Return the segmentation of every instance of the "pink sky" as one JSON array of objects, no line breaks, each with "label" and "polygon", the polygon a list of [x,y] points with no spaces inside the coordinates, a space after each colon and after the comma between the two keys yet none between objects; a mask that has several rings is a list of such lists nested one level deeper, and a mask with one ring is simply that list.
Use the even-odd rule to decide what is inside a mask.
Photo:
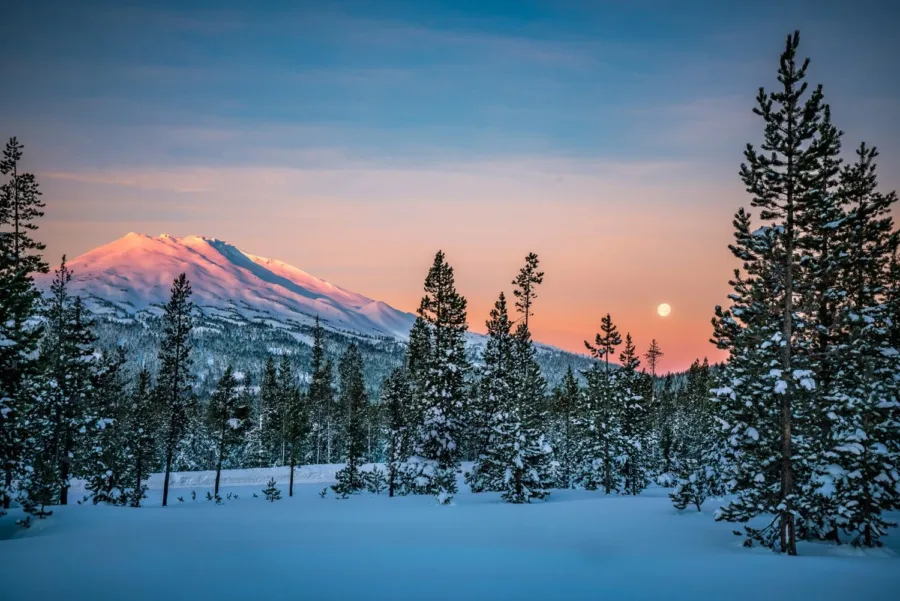
[{"label": "pink sky", "polygon": [[[665,351],[662,370],[682,370],[695,358],[723,358],[708,342],[713,305],[724,302],[733,261],[726,247],[731,237],[730,217],[744,199],[739,182],[701,184],[687,175],[695,166],[675,163],[572,163],[527,158],[494,164],[448,165],[421,170],[403,170],[362,166],[335,170],[263,169],[259,168],[39,173],[48,206],[41,232],[50,257],[75,256],[132,231],[218,237],[254,254],[280,259],[338,285],[412,312],[417,308],[425,275],[436,250],[443,249],[456,272],[458,288],[469,300],[469,322],[479,332],[499,291],[507,291],[527,252],[537,252],[546,275],[535,310],[534,331],[536,339],[582,353],[584,339],[592,339],[602,315],[609,311],[623,334],[630,331],[642,352],[655,337]],[[655,307],[664,301],[673,307],[669,318],[658,317]]]}]

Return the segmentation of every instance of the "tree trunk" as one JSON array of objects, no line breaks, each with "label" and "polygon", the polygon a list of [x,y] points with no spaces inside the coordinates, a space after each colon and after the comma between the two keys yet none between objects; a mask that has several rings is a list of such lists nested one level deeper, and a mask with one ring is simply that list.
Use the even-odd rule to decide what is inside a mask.
[{"label": "tree trunk", "polygon": [[165,475],[162,502],[162,506],[166,507],[167,503],[171,466],[173,455],[174,445],[172,441],[174,437],[174,412],[170,419],[170,425],[167,443],[166,454]]},{"label": "tree trunk", "polygon": [[290,459],[290,466],[289,489],[289,497],[293,496],[294,473],[295,461],[295,444],[292,444],[291,448]]},{"label": "tree trunk", "polygon": [[[781,457],[782,466],[781,481],[782,509],[780,514],[781,530],[781,550],[789,555],[796,555],[795,525],[792,509],[793,481],[792,458],[792,430],[791,387],[787,386],[782,396],[781,409],[782,431]],[[794,225],[793,182],[789,181],[787,189],[786,208],[785,255],[785,290],[783,324],[783,332],[784,344],[782,352],[783,374],[786,382],[792,378],[791,369],[792,319],[793,303],[793,229]],[[788,156],[787,173],[789,178],[794,176],[794,156]],[[793,140],[793,118],[788,119],[788,138]]]},{"label": "tree trunk", "polygon": [[132,501],[132,507],[139,507],[140,505],[141,486],[142,460],[142,454],[138,453],[137,457],[136,468],[136,483],[134,497]]},{"label": "tree trunk", "polygon": [[171,449],[167,449],[165,470],[164,477],[164,484],[162,502],[162,506],[165,507],[167,506],[168,491],[169,487],[169,482],[172,458],[172,453]]},{"label": "tree trunk", "polygon": [[67,505],[68,498],[69,480],[71,469],[69,456],[72,445],[73,447],[71,433],[67,432],[65,436],[65,442],[60,463],[60,478],[61,482],[60,499],[60,505]]},{"label": "tree trunk", "polygon": [[394,496],[395,481],[396,475],[396,470],[394,467],[394,462],[392,461],[389,468],[388,473],[388,477],[389,481],[388,485],[389,489],[389,498]]}]

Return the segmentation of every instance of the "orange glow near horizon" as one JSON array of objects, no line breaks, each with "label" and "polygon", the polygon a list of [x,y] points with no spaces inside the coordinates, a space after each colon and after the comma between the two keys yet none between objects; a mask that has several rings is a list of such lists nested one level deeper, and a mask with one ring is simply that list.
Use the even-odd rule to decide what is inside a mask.
[{"label": "orange glow near horizon", "polygon": [[[731,238],[731,216],[744,200],[737,185],[700,187],[690,183],[645,183],[642,173],[621,182],[595,178],[569,178],[562,185],[542,186],[514,177],[438,173],[429,178],[420,174],[369,172],[339,179],[336,175],[265,171],[261,173],[148,173],[147,181],[167,182],[183,191],[151,191],[161,200],[150,205],[137,199],[147,194],[136,175],[118,185],[52,175],[41,180],[48,206],[40,233],[52,263],[65,251],[71,258],[132,231],[151,234],[200,235],[221,238],[250,253],[279,259],[339,286],[413,313],[419,305],[423,280],[438,248],[444,251],[455,271],[458,290],[467,297],[470,329],[483,333],[485,320],[500,290],[507,292],[527,253],[537,252],[546,275],[535,305],[534,339],[579,353],[585,352],[583,341],[593,339],[603,315],[610,313],[622,334],[631,333],[642,355],[655,337],[665,352],[660,371],[683,371],[696,358],[718,361],[725,357],[709,343],[714,305],[725,303],[734,262],[727,248]],[[315,193],[316,177],[339,183],[354,182],[351,190],[337,190],[333,197]],[[674,309],[667,318],[657,314],[657,306],[664,301]],[[78,221],[79,211],[96,214],[92,220]],[[356,200],[362,189],[375,199]]]}]

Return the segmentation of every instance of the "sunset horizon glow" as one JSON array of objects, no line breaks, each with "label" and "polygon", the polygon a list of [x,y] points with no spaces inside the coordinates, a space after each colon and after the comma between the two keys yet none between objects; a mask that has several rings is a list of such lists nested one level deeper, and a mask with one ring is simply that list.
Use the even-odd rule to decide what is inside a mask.
[{"label": "sunset horizon glow", "polygon": [[[762,141],[762,121],[752,113],[759,87],[773,88],[785,34],[799,28],[811,86],[822,83],[847,154],[862,140],[878,147],[882,189],[900,189],[900,86],[888,57],[900,55],[892,8],[864,1],[850,6],[764,1],[751,4],[689,2],[655,8],[573,2],[504,3],[391,2],[390,18],[366,1],[324,2],[303,7],[245,7],[241,3],[163,0],[150,9],[92,0],[75,5],[61,2],[17,3],[0,23],[0,49],[18,58],[5,66],[16,88],[0,98],[0,130],[25,144],[24,167],[36,175],[47,206],[37,234],[52,265],[133,232],[219,237],[247,251],[279,259],[331,283],[413,313],[419,305],[423,281],[436,251],[443,249],[467,300],[470,329],[480,333],[499,292],[508,292],[528,252],[537,253],[546,276],[534,307],[533,335],[542,342],[582,354],[608,312],[622,334],[631,333],[642,356],[653,338],[663,350],[660,372],[685,370],[695,359],[724,360],[709,340],[714,306],[727,304],[728,282],[737,263],[729,251],[733,214],[751,201],[738,175],[745,145]],[[657,310],[663,301],[673,309],[665,318]]]}]

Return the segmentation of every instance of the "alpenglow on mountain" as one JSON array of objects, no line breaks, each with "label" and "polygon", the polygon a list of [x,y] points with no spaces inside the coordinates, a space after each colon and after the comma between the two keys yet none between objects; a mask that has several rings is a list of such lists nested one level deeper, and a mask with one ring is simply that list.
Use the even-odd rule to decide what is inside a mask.
[{"label": "alpenglow on mountain", "polygon": [[173,279],[183,271],[192,285],[194,303],[204,316],[264,323],[277,327],[312,326],[317,315],[325,328],[338,332],[405,340],[415,318],[413,314],[400,311],[386,304],[336,286],[280,261],[247,253],[224,241],[200,236],[177,237],[164,234],[156,237],[130,232],[124,237],[86,253],[69,262],[68,266],[74,272],[72,291],[83,297],[94,313],[111,313],[122,318],[143,311],[158,313],[168,300]]},{"label": "alpenglow on mountain", "polygon": [[[163,234],[157,237],[132,233],[67,262],[72,273],[71,293],[80,296],[97,319],[97,332],[105,346],[120,345],[140,365],[155,370],[163,308],[168,301],[173,280],[183,271],[190,282],[197,315],[194,332],[197,376],[203,382],[214,383],[228,364],[249,374],[259,374],[268,356],[287,355],[302,378],[307,377],[315,322],[317,315],[325,331],[326,353],[335,364],[348,344],[357,343],[364,358],[367,384],[374,393],[383,379],[402,361],[409,331],[415,320],[415,315],[334,285],[283,262],[247,253],[221,240],[199,236],[177,237]],[[538,360],[550,386],[558,382],[570,364],[578,373],[589,368],[590,359],[537,342]],[[467,342],[472,362],[478,365],[486,337],[469,332]],[[46,292],[53,278],[53,273],[37,277],[38,286]]]}]

